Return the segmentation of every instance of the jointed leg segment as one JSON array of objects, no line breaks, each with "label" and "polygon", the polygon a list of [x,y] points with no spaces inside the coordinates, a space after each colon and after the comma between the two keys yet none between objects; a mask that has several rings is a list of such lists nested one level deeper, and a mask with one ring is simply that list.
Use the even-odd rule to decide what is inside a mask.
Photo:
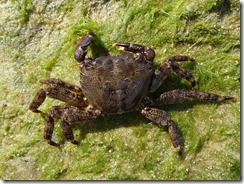
[{"label": "jointed leg segment", "polygon": [[[168,104],[181,103],[186,100],[192,99],[196,99],[202,101],[209,101],[220,102],[228,100],[232,100],[236,99],[234,97],[226,96],[222,96],[212,93],[200,92],[195,90],[185,91],[187,90],[182,90],[176,89],[178,90],[173,90],[162,94],[157,98],[153,100],[153,99],[148,100],[148,104],[152,106],[158,104],[164,105]],[[174,146],[177,150],[179,156],[182,157],[182,148],[179,134],[177,132],[177,128],[175,124],[171,119],[169,114],[165,111],[153,108],[146,107],[140,112],[146,117],[160,125],[168,127],[168,131],[172,142]]]},{"label": "jointed leg segment", "polygon": [[82,89],[78,86],[73,85],[63,81],[59,79],[54,78],[51,78],[47,79],[43,79],[39,81],[39,82],[43,84],[47,84],[59,86],[70,91],[81,94],[82,93]]},{"label": "jointed leg segment", "polygon": [[59,86],[48,86],[48,87],[40,89],[34,98],[29,107],[30,110],[34,112],[40,112],[38,109],[39,106],[43,103],[47,96],[51,98],[57,99],[68,103],[73,105],[80,106],[84,106],[86,102],[84,98],[80,95],[75,93],[73,93]]},{"label": "jointed leg segment", "polygon": [[98,110],[96,110],[89,108],[85,109],[81,109],[76,107],[70,106],[53,106],[50,111],[46,116],[45,119],[44,138],[47,142],[49,144],[55,146],[59,146],[58,144],[53,141],[52,140],[52,135],[54,127],[54,119],[60,119],[61,121],[61,125],[60,123],[63,133],[63,134],[66,140],[69,141],[74,144],[78,144],[78,142],[74,140],[74,137],[73,132],[69,124],[71,122],[79,122],[85,120],[93,119],[100,115],[102,113]]},{"label": "jointed leg segment", "polygon": [[82,91],[79,87],[69,84],[58,79],[44,79],[46,80],[42,80],[39,82],[46,84],[51,84],[51,85],[45,88],[40,89],[37,93],[29,106],[29,108],[31,111],[39,113],[38,107],[43,103],[47,96],[51,98],[57,99],[69,103],[67,104],[78,106],[80,107],[86,105],[86,98],[82,97]]},{"label": "jointed leg segment", "polygon": [[156,123],[162,126],[166,126],[168,127],[168,131],[173,145],[177,150],[179,156],[182,157],[183,151],[182,149],[180,137],[177,131],[177,128],[175,124],[171,119],[169,114],[166,112],[165,111],[153,108],[146,107],[140,112],[146,117]]},{"label": "jointed leg segment", "polygon": [[188,56],[181,55],[178,55],[174,56],[161,63],[160,65],[155,71],[150,89],[150,92],[155,92],[158,88],[163,82],[167,77],[171,71],[172,70],[177,74],[183,78],[184,78],[190,82],[192,86],[195,86],[196,84],[194,77],[190,72],[183,67],[178,64],[177,62],[188,61],[194,61],[194,59]]},{"label": "jointed leg segment", "polygon": [[163,105],[166,104],[182,103],[184,101],[190,99],[196,99],[202,101],[209,101],[220,102],[228,100],[234,100],[234,97],[226,96],[222,96],[212,93],[202,92],[194,90],[188,90],[190,91],[177,89],[178,90],[174,90],[163,93],[155,100],[155,103],[158,103]]}]

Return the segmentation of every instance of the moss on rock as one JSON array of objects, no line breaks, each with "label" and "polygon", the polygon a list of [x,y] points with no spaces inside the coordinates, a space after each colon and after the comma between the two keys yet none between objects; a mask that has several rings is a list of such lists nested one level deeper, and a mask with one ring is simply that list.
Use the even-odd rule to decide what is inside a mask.
[{"label": "moss on rock", "polygon": [[[113,180],[240,180],[240,27],[240,9],[238,1],[230,0],[205,0],[200,2],[191,0],[157,0],[119,1],[113,0],[77,1],[18,0],[20,1],[1,1],[0,18],[0,74],[1,97],[0,116],[1,121],[0,128],[1,145],[0,152],[0,178],[5,180]],[[118,41],[140,43],[154,48],[156,52],[155,67],[163,60],[175,54],[186,54],[196,58],[196,64],[184,64],[197,78],[197,89],[236,97],[237,101],[220,104],[190,102],[162,107],[171,114],[172,119],[177,123],[184,141],[184,159],[180,161],[170,141],[167,131],[156,126],[139,114],[133,113],[115,116],[106,116],[90,122],[84,122],[72,125],[76,139],[80,142],[80,146],[73,145],[63,140],[61,129],[57,121],[53,138],[62,145],[60,149],[49,146],[43,140],[43,132],[44,120],[40,115],[28,111],[28,105],[41,86],[38,82],[39,79],[51,77],[59,78],[74,84],[79,84],[79,70],[73,58],[73,53],[78,39],[89,31],[93,31],[98,37],[98,45],[105,45],[112,54],[120,53],[111,45]],[[190,88],[189,84],[172,73],[161,88],[161,92],[179,88]],[[45,112],[53,105],[62,103],[48,98],[40,108]]]}]

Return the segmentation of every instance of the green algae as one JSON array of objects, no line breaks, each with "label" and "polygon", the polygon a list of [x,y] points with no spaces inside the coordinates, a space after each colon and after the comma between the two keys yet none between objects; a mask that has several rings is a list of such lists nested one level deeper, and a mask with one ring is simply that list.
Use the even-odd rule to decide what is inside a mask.
[{"label": "green algae", "polygon": [[[185,1],[181,0],[163,1],[140,0],[136,2],[130,1],[32,1],[25,0],[17,2],[10,1],[2,3],[0,27],[0,47],[1,65],[0,69],[1,103],[0,113],[1,123],[0,135],[1,139],[0,158],[0,178],[6,180],[108,180],[240,180],[240,38],[240,13],[239,2],[224,0]],[[117,41],[140,43],[154,48],[157,55],[155,59],[154,68],[166,58],[176,54],[185,54],[193,56],[196,60],[195,64],[186,63],[182,64],[187,68],[197,77],[197,90],[213,92],[224,95],[231,95],[236,97],[236,101],[221,104],[203,103],[192,101],[180,104],[166,106],[161,108],[169,112],[179,128],[184,144],[184,160],[179,159],[172,145],[166,130],[157,126],[138,113],[131,113],[115,116],[105,116],[93,121],[71,124],[76,138],[80,143],[79,147],[64,141],[58,121],[56,122],[53,139],[62,145],[60,149],[49,146],[43,140],[43,117],[28,111],[28,106],[35,94],[42,86],[37,81],[42,78],[52,77],[59,78],[74,84],[79,84],[79,70],[73,58],[74,49],[79,38],[91,30],[96,36],[96,43],[93,48],[89,50],[88,56],[96,55],[96,47],[107,47],[111,54],[116,54],[120,52],[111,45]],[[190,89],[189,84],[172,72],[158,93],[178,88]],[[47,99],[40,109],[47,113],[51,105],[64,104],[56,100]]]}]

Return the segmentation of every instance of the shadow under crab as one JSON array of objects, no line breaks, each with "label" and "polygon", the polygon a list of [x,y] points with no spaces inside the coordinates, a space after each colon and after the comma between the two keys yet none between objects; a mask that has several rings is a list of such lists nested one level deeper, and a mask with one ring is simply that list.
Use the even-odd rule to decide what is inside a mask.
[{"label": "shadow under crab", "polygon": [[54,119],[61,119],[61,126],[65,139],[71,143],[78,144],[74,137],[72,130],[69,123],[82,121],[96,118],[102,115],[112,115],[121,114],[133,111],[138,111],[147,118],[156,123],[167,128],[172,142],[177,151],[179,156],[182,157],[183,151],[179,133],[175,124],[168,113],[162,110],[155,108],[156,105],[164,105],[177,103],[181,103],[188,99],[197,99],[203,101],[211,101],[218,102],[235,99],[233,97],[225,96],[193,90],[184,90],[178,89],[165,92],[154,98],[149,95],[153,93],[161,86],[168,75],[172,71],[190,82],[193,87],[197,84],[194,77],[190,72],[176,62],[191,61],[195,61],[192,57],[181,55],[174,56],[164,61],[153,71],[151,67],[156,53],[150,48],[142,45],[126,43],[115,43],[114,46],[118,46],[120,50],[132,52],[135,54],[126,53],[113,56],[109,56],[109,52],[105,52],[103,56],[97,57],[96,59],[86,58],[87,48],[91,43],[93,38],[93,34],[86,34],[77,45],[74,56],[81,71],[80,78],[81,87],[69,84],[59,79],[52,78],[42,80],[39,82],[50,85],[45,88],[40,89],[29,106],[29,109],[34,112],[42,112],[37,109],[44,101],[47,96],[53,98],[66,102],[68,106],[53,106],[45,117],[44,139],[51,145],[56,146],[60,146],[52,140],[52,135],[54,127]]}]

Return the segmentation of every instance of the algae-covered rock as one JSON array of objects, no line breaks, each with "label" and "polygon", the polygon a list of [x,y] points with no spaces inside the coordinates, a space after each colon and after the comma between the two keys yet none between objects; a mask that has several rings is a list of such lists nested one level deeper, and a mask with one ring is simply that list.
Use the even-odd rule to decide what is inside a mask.
[{"label": "algae-covered rock", "polygon": [[[230,0],[205,0],[201,1],[185,0],[157,0],[121,1],[113,0],[77,1],[20,0],[18,1],[1,1],[0,15],[0,97],[0,135],[1,139],[0,158],[0,179],[6,180],[145,180],[240,180],[240,9],[238,1]],[[184,159],[179,159],[166,130],[155,125],[138,113],[131,113],[115,116],[105,116],[92,121],[72,124],[75,137],[80,143],[79,147],[64,140],[58,120],[55,124],[53,139],[61,144],[60,149],[47,145],[43,139],[44,118],[40,115],[28,111],[28,106],[35,94],[42,86],[37,80],[50,77],[58,78],[79,86],[79,70],[73,57],[73,53],[78,39],[89,31],[93,31],[97,36],[98,44],[106,46],[112,55],[119,53],[111,44],[118,41],[138,43],[152,47],[156,52],[155,67],[166,58],[178,54],[190,55],[196,59],[196,64],[184,64],[195,76],[197,80],[197,90],[212,92],[224,95],[234,96],[237,101],[218,104],[189,101],[181,104],[159,107],[170,113],[179,128],[184,144]],[[171,73],[158,93],[178,88],[190,89],[190,84]],[[47,99],[40,108],[43,112],[47,113],[52,105],[64,104],[56,100]],[[89,50],[89,56],[95,55],[97,51]]]}]

